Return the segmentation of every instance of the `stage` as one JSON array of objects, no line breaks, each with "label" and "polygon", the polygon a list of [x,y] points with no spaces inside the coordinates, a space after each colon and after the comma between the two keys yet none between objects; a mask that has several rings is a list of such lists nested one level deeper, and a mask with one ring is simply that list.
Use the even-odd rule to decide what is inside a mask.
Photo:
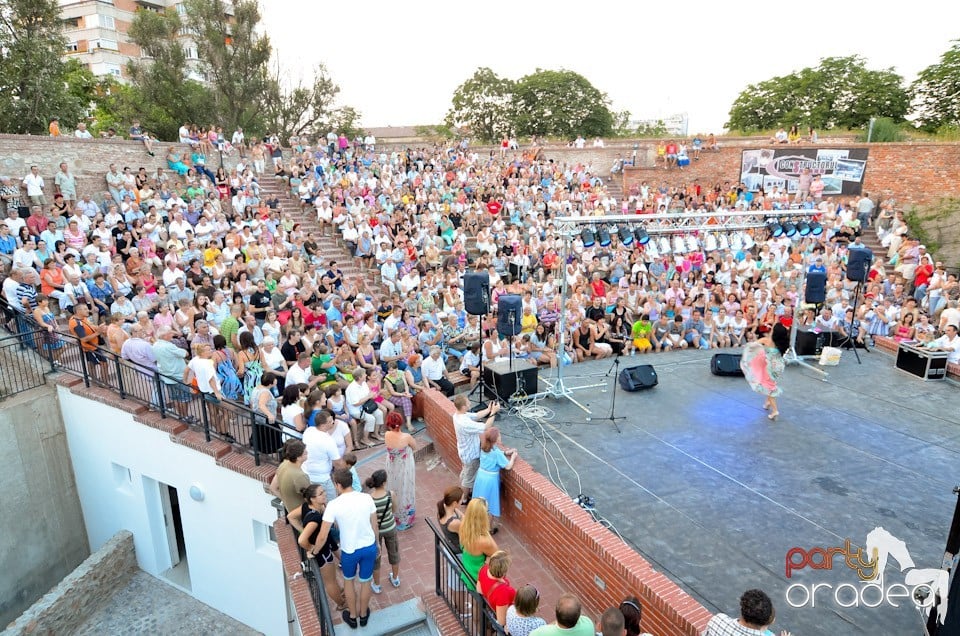
[{"label": "stage", "polygon": [[[770,594],[777,612],[776,633],[787,628],[797,636],[820,634],[922,634],[922,620],[910,600],[892,599],[901,606],[863,607],[878,602],[875,590],[862,591],[857,572],[847,567],[841,554],[834,557],[832,569],[795,569],[788,580],[785,573],[786,554],[794,547],[793,560],[801,564],[811,549],[865,545],[867,534],[879,525],[904,543],[918,568],[939,568],[956,500],[952,490],[960,481],[960,387],[947,381],[925,382],[894,368],[894,357],[877,351],[861,352],[862,366],[848,351],[827,380],[800,366],[786,368],[778,422],[768,421],[761,396],[751,391],[744,378],[712,376],[708,367],[712,351],[693,351],[621,358],[621,367],[653,363],[659,377],[659,387],[629,394],[617,387],[616,413],[622,434],[609,422],[587,422],[585,413],[567,400],[545,398],[538,403],[551,411],[542,423],[523,421],[514,414],[498,418],[505,444],[517,447],[520,455],[574,498],[581,492],[594,498],[597,512],[656,568],[665,573],[712,611],[738,615],[738,599],[743,590],[757,586]],[[609,381],[611,359],[564,367],[568,387]],[[589,388],[573,393],[598,418],[609,414],[611,388]],[[883,588],[905,581],[893,551],[884,572]],[[817,589],[814,608],[806,598],[812,584],[828,584]]]}]

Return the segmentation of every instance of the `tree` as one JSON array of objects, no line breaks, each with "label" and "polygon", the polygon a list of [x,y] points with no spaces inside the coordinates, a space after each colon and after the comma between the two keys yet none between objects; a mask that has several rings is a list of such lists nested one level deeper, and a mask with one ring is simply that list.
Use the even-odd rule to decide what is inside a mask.
[{"label": "tree", "polygon": [[86,107],[82,95],[70,91],[66,85],[69,68],[61,59],[66,43],[62,30],[59,7],[57,0],[0,0],[0,100],[0,132],[45,134],[50,119],[57,115],[66,126],[73,126],[84,116]]},{"label": "tree", "polygon": [[960,40],[954,40],[951,48],[941,55],[939,63],[931,65],[921,71],[911,88],[913,104],[917,122],[925,130],[933,131],[943,126],[960,126]]},{"label": "tree", "polygon": [[261,17],[256,0],[235,0],[230,3],[232,11],[223,0],[187,0],[185,4],[187,17],[197,49],[201,67],[208,77],[212,90],[213,103],[208,118],[229,131],[239,126],[245,128],[260,128],[264,94],[270,86],[268,66],[273,51],[268,36],[258,32]]},{"label": "tree", "polygon": [[131,109],[139,112],[140,119],[144,127],[162,139],[176,139],[179,126],[185,122],[202,122],[210,119],[214,98],[209,89],[201,83],[187,77],[188,68],[186,54],[179,39],[182,22],[174,9],[168,9],[161,13],[144,10],[138,10],[127,33],[130,39],[141,48],[142,54],[149,59],[138,62],[131,62],[128,67],[133,89],[126,95],[132,102]]},{"label": "tree", "polygon": [[864,59],[859,56],[824,58],[816,68],[805,68],[785,76],[775,77],[749,86],[739,94],[730,109],[727,128],[745,131],[763,130],[795,124],[823,129],[836,128],[860,128],[866,126],[871,117],[887,117],[896,122],[903,122],[909,108],[909,95],[903,86],[903,78],[892,69],[872,70],[866,68]]},{"label": "tree", "polygon": [[264,95],[264,119],[267,132],[275,132],[283,141],[294,135],[299,136],[324,135],[330,130],[341,131],[351,137],[359,131],[356,125],[359,115],[356,110],[349,106],[337,107],[336,102],[340,89],[330,76],[325,66],[321,64],[314,70],[310,85],[305,85],[302,80],[292,88],[286,89],[281,86],[280,71],[278,66]]},{"label": "tree", "polygon": [[452,105],[445,118],[445,123],[449,128],[468,127],[472,136],[484,142],[490,143],[499,141],[502,136],[513,132],[513,122],[511,105],[515,83],[509,79],[501,78],[488,67],[477,68],[473,75],[455,90],[452,101]]},{"label": "tree", "polygon": [[614,116],[609,107],[609,101],[606,95],[594,87],[587,79],[575,72],[566,70],[557,71],[537,69],[534,73],[521,78],[514,88],[513,112],[517,133],[523,135],[543,135],[570,138],[576,135],[591,136],[610,136],[613,131]]}]

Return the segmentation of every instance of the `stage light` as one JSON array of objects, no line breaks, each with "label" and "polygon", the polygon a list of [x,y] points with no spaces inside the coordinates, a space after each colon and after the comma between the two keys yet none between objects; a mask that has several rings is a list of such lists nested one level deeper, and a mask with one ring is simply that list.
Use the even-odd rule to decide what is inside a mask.
[{"label": "stage light", "polygon": [[797,224],[797,230],[801,236],[807,236],[811,231],[810,225],[806,221],[802,221]]},{"label": "stage light", "polygon": [[774,221],[767,222],[767,229],[772,237],[779,237],[783,235],[783,227],[778,222]]},{"label": "stage light", "polygon": [[784,235],[788,237],[792,237],[797,234],[797,229],[796,225],[792,222],[787,222],[783,223],[782,227]]},{"label": "stage light", "polygon": [[810,225],[810,233],[814,236],[820,236],[823,232],[823,228],[819,222],[814,221]]},{"label": "stage light", "polygon": [[637,243],[641,245],[645,245],[651,240],[647,232],[643,226],[639,226],[634,229],[634,237]]},{"label": "stage light", "polygon": [[619,237],[622,244],[626,247],[631,246],[634,241],[634,238],[633,234],[629,228],[625,226],[620,226],[618,230]]},{"label": "stage light", "polygon": [[611,238],[609,230],[606,226],[600,226],[598,233],[598,240],[601,247],[608,247],[611,243]]},{"label": "stage light", "polygon": [[582,231],[580,236],[584,247],[589,248],[594,246],[596,242],[596,238],[594,233],[590,228],[586,228],[582,230]]}]

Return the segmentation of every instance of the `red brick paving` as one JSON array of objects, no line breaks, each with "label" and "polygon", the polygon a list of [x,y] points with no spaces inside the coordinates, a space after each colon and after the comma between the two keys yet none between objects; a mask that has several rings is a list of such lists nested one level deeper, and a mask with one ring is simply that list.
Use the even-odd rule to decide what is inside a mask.
[{"label": "red brick paving", "polygon": [[[458,476],[450,471],[434,453],[423,457],[419,457],[416,466],[416,504],[417,520],[412,528],[399,533],[401,557],[400,570],[401,587],[393,588],[389,581],[389,566],[383,558],[381,576],[382,594],[373,596],[371,609],[376,610],[414,598],[435,596],[434,551],[434,534],[423,520],[426,516],[436,520],[436,504],[447,487],[458,483]],[[539,615],[550,623],[554,618],[554,607],[557,599],[565,591],[558,582],[558,577],[552,570],[541,564],[535,553],[530,551],[505,523],[495,537],[499,546],[511,553],[512,563],[508,577],[515,587],[530,583],[539,590],[541,598]],[[375,470],[385,466],[385,454],[376,455],[384,450],[382,446],[360,453],[361,462],[367,457],[373,458],[357,468],[363,481]]]}]

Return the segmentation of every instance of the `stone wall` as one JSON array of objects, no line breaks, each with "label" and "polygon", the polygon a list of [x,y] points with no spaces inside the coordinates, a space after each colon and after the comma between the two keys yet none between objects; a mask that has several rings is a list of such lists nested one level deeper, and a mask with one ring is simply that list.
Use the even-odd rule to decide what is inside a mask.
[{"label": "stone wall", "polygon": [[0,588],[0,625],[6,625],[60,581],[90,554],[88,542],[59,404],[52,384],[14,395],[4,400],[0,409],[0,482],[3,486],[3,494],[0,498]]},{"label": "stone wall", "polygon": [[[183,144],[156,143],[154,157],[149,157],[142,142],[114,139],[92,139],[86,140],[69,137],[59,137],[0,134],[0,176],[10,176],[17,184],[29,172],[31,165],[37,165],[46,182],[48,201],[52,203],[53,179],[61,162],[66,161],[77,178],[78,194],[90,193],[98,201],[106,187],[105,176],[112,162],[121,170],[127,165],[135,172],[144,166],[152,176],[158,167],[167,170],[165,155],[172,145],[181,154],[189,148]],[[211,166],[219,166],[219,155],[215,154],[206,159]],[[232,159],[224,156],[224,164],[227,168],[234,166],[236,155]]]},{"label": "stone wall", "polygon": [[[625,596],[633,594],[641,600],[643,629],[659,636],[698,636],[705,628],[712,614],[666,576],[656,571],[639,554],[594,520],[591,516],[521,458],[517,460],[512,470],[501,473],[504,504],[501,511],[511,527],[540,558],[562,577],[564,585],[579,597],[587,615],[599,617],[606,608],[618,605]],[[451,401],[435,390],[422,391],[425,422],[436,449],[452,472],[459,472],[460,465],[452,419],[455,409]]]},{"label": "stone wall", "polygon": [[54,635],[74,633],[118,588],[122,587],[137,569],[137,564],[132,534],[127,531],[119,532],[64,579],[52,590],[21,615],[4,633],[10,636],[29,635]]}]

